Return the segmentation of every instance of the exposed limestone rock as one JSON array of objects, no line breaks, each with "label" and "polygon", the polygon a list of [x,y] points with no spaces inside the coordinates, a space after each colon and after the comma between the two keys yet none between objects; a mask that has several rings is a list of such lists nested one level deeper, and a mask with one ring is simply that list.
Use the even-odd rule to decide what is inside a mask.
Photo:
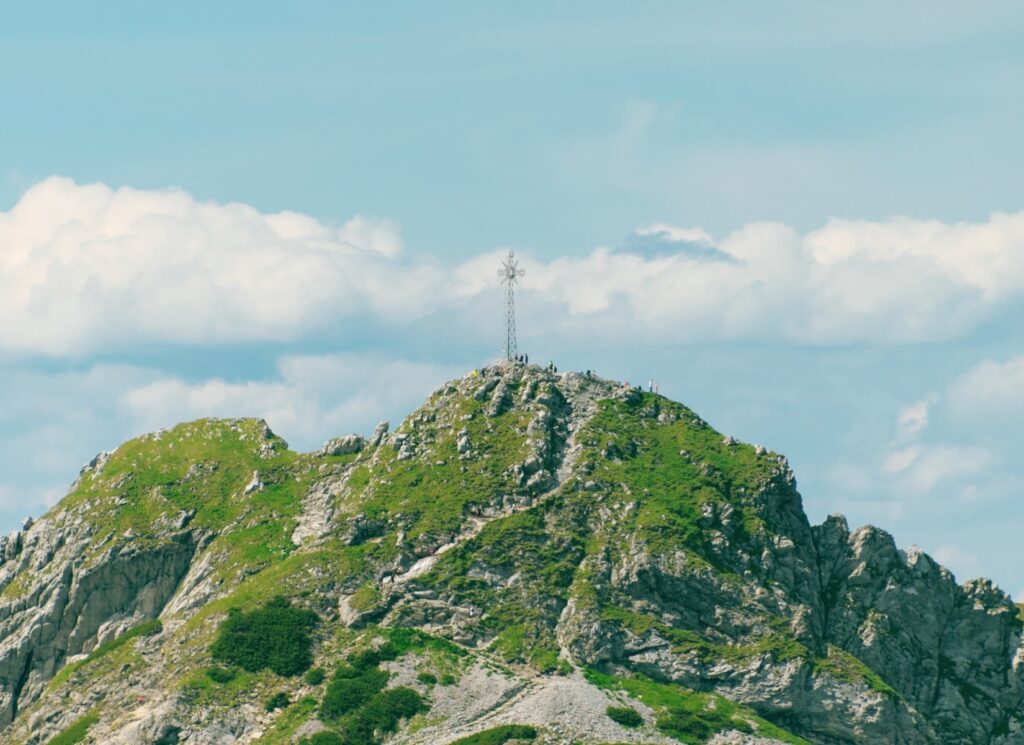
[{"label": "exposed limestone rock", "polygon": [[[295,454],[259,420],[201,420],[138,439],[86,465],[67,499],[47,515],[0,540],[0,744],[42,745],[86,715],[95,715],[88,742],[188,744],[290,742],[333,725],[317,721],[314,705],[267,712],[265,700],[279,689],[296,701],[324,692],[301,679],[257,673],[235,688],[215,683],[205,673],[213,634],[231,607],[250,608],[280,594],[319,615],[313,654],[328,673],[351,649],[382,645],[388,628],[412,629],[446,639],[387,663],[392,685],[408,686],[428,700],[431,711],[387,740],[396,745],[441,745],[500,724],[536,725],[537,744],[673,743],[667,722],[675,715],[717,745],[771,745],[801,737],[814,744],[1009,745],[1024,742],[1024,627],[1010,598],[986,579],[961,583],[919,548],[900,550],[886,532],[869,526],[851,530],[841,515],[811,527],[786,458],[721,435],[681,404],[599,377],[513,364],[486,367],[441,387],[391,434],[383,421],[368,440],[353,434],[332,440],[314,454]],[[628,705],[643,719],[634,729],[608,717],[608,705]],[[124,636],[142,622],[159,617],[163,626],[152,636]],[[626,691],[623,681],[662,688],[650,699]],[[272,740],[285,716],[297,716],[290,734]],[[686,704],[672,715],[672,696]]]},{"label": "exposed limestone rock", "polygon": [[377,447],[381,445],[389,429],[390,425],[388,421],[381,421],[376,427],[369,440],[368,444],[372,447]]},{"label": "exposed limestone rock", "polygon": [[352,454],[360,452],[367,444],[367,440],[361,436],[352,434],[337,438],[330,440],[319,449],[316,454],[320,456],[339,456]]}]

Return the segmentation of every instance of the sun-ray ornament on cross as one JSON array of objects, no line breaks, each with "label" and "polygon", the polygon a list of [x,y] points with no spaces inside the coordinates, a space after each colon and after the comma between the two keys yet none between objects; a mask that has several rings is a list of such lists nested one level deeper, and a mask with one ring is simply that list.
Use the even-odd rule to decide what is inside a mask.
[{"label": "sun-ray ornament on cross", "polygon": [[525,271],[519,268],[513,249],[509,249],[507,256],[502,262],[502,267],[498,271],[498,276],[506,287],[506,329],[504,347],[504,356],[506,360],[512,361],[518,356],[516,330],[514,295],[514,287],[520,278],[524,276]]}]

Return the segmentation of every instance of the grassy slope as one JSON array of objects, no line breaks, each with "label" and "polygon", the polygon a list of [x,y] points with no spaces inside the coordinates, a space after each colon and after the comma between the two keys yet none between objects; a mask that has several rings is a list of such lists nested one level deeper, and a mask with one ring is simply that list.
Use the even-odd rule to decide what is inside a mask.
[{"label": "grassy slope", "polygon": [[[262,742],[278,742],[312,714],[319,688],[264,672],[242,673],[226,684],[213,683],[204,673],[215,620],[231,607],[251,608],[282,592],[316,606],[318,589],[337,583],[362,587],[368,604],[376,600],[373,572],[424,537],[439,542],[456,532],[470,508],[518,490],[507,469],[527,456],[529,415],[517,407],[496,418],[484,416],[484,402],[453,396],[436,412],[432,402],[397,430],[417,439],[417,457],[402,461],[393,447],[333,459],[293,453],[258,420],[203,420],[132,441],[117,449],[99,476],[87,476],[58,509],[86,506],[96,529],[92,557],[129,534],[137,545],[163,540],[156,526],[183,511],[195,512],[189,525],[217,535],[207,550],[218,554],[217,576],[227,590],[162,639],[164,659],[173,659],[171,678],[196,705],[232,706],[242,698],[261,700],[276,690],[290,690],[292,700]],[[749,534],[764,529],[758,513],[743,500],[779,470],[777,457],[740,444],[730,445],[685,407],[645,394],[632,403],[608,400],[580,436],[579,480],[599,484],[598,492],[579,490],[576,477],[542,505],[490,523],[478,536],[446,554],[422,582],[463,603],[483,608],[482,629],[495,636],[493,650],[508,661],[528,662],[544,672],[557,668],[554,621],[570,596],[604,606],[603,620],[636,628],[657,621],[615,604],[588,580],[585,558],[628,551],[640,541],[651,551],[682,550],[698,565],[713,569],[714,558],[696,521],[708,501],[728,502],[740,511],[739,530]],[[330,537],[310,550],[296,550],[290,539],[306,489],[324,471],[351,472],[343,510],[387,525],[373,540],[352,546]],[[55,688],[86,685],[89,679],[147,663],[128,643],[111,654],[85,661],[53,683]],[[317,641],[318,663],[329,667],[357,637],[346,629],[324,626]],[[467,576],[473,565],[520,573],[520,583],[499,590]],[[668,630],[674,643],[700,646],[712,655],[736,654],[681,630]],[[459,460],[455,432],[467,429],[475,458]],[[264,488],[242,494],[256,471]],[[596,519],[598,511],[614,511],[616,520]],[[801,654],[806,650],[771,648],[772,653]],[[832,667],[847,671],[856,664],[844,661]],[[659,423],[660,413],[667,413],[672,423]]]}]

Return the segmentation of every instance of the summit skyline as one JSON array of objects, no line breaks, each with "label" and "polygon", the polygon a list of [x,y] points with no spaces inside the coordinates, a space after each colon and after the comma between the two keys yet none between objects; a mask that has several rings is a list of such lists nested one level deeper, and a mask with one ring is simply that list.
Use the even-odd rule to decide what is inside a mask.
[{"label": "summit skyline", "polygon": [[867,4],[850,11],[815,4],[641,5],[625,10],[609,3],[491,9],[458,4],[387,11],[316,3],[286,12],[269,4],[183,4],[164,12],[122,3],[13,8],[0,31],[0,95],[6,103],[0,145],[0,528],[7,531],[56,502],[91,456],[137,434],[203,416],[260,416],[300,451],[349,432],[369,433],[382,414],[397,419],[438,384],[495,359],[502,347],[503,292],[493,269],[511,248],[527,271],[517,288],[518,346],[535,360],[637,383],[658,379],[662,392],[698,411],[719,430],[788,455],[812,520],[843,511],[852,524],[883,524],[901,545],[918,544],[954,570],[959,580],[987,575],[1024,598],[1024,574],[1011,551],[1020,530],[1024,481],[1018,421],[1024,412],[1024,206],[1020,194],[1024,11],[1006,2],[971,10],[952,3]]}]

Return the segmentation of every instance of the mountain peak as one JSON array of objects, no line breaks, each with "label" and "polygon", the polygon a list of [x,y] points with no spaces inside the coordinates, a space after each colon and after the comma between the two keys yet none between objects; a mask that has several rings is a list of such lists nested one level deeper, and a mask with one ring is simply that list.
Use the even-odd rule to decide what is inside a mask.
[{"label": "mountain peak", "polygon": [[314,453],[295,453],[260,420],[200,420],[132,440],[87,465],[66,498],[46,516],[4,540],[0,578],[0,713],[8,724],[0,742],[41,743],[68,731],[104,743],[343,742],[449,743],[463,736],[489,738],[532,734],[539,742],[755,742],[864,742],[1010,742],[1021,733],[1020,620],[1008,597],[985,580],[957,586],[951,574],[918,550],[898,551],[890,535],[870,526],[852,531],[840,515],[811,527],[786,458],[722,435],[681,403],[598,376],[514,363],[484,367],[444,384],[393,430],[336,438]]}]

